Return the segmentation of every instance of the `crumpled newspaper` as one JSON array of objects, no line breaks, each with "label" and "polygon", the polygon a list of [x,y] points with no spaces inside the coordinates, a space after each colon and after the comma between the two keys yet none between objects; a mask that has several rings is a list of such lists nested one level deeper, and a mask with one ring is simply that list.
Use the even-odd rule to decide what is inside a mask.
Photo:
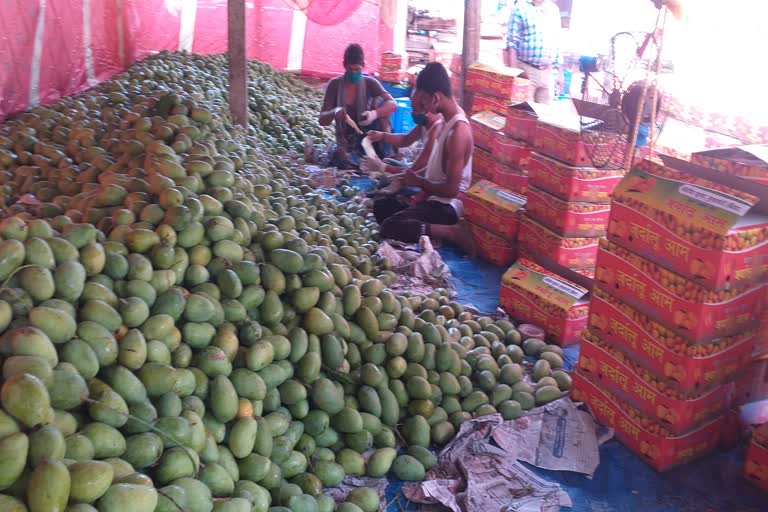
[{"label": "crumpled newspaper", "polygon": [[570,471],[584,474],[591,478],[599,464],[599,446],[604,439],[598,439],[597,433],[598,427],[591,415],[579,409],[573,401],[568,398],[564,398],[537,409],[516,420],[506,421],[496,427],[492,433],[493,440],[504,450],[517,459],[546,470]]},{"label": "crumpled newspaper", "polygon": [[[527,469],[518,461],[523,461],[544,469],[579,472],[591,477],[599,464],[599,446],[612,436],[599,435],[598,427],[590,414],[581,410],[568,396],[542,407],[536,408],[517,420],[506,421],[498,414],[486,416],[462,423],[459,432],[440,454],[439,463],[428,472],[425,481],[404,486],[403,492],[409,500],[420,503],[440,504],[456,512],[495,510],[507,512],[557,512],[562,507],[571,507],[571,501],[567,494],[558,484],[546,481]],[[489,443],[492,439],[499,447]]]},{"label": "crumpled newspaper", "polygon": [[414,246],[405,246],[401,249],[396,248],[393,244],[386,241],[381,243],[378,254],[387,257],[391,263],[393,272],[398,276],[396,282],[388,287],[396,294],[408,292],[425,294],[430,293],[436,288],[445,288],[455,295],[455,287],[452,283],[450,269],[444,262],[439,254],[433,247],[428,237],[422,236],[419,243],[420,252],[416,251]]}]

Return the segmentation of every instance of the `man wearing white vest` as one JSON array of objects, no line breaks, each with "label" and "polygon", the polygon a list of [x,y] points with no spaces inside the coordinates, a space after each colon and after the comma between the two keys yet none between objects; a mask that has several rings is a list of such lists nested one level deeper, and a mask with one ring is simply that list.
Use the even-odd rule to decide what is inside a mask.
[{"label": "man wearing white vest", "polygon": [[472,236],[462,218],[464,212],[462,199],[471,182],[473,139],[470,125],[465,113],[452,96],[451,85],[447,70],[439,63],[430,63],[419,73],[412,105],[414,113],[440,113],[445,120],[431,151],[425,168],[421,170],[409,170],[402,176],[402,185],[409,187],[419,187],[423,192],[415,203],[408,203],[393,197],[379,199],[374,205],[374,213],[381,226],[381,232],[384,237],[411,243],[416,243],[423,234],[435,240],[456,244],[472,258],[475,252]]}]

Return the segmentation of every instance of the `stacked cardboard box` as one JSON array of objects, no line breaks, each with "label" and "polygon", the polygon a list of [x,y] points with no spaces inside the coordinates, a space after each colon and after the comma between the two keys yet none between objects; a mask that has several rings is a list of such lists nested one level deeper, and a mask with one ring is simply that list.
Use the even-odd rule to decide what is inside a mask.
[{"label": "stacked cardboard box", "polygon": [[753,436],[745,457],[744,476],[747,480],[768,493],[768,424],[764,424],[753,431]]},{"label": "stacked cardboard box", "polygon": [[584,332],[579,361],[574,377],[574,398],[589,404],[599,421],[615,429],[617,438],[659,471],[690,461],[718,446],[729,424],[728,413],[736,394],[735,379],[751,361],[756,328],[766,297],[764,262],[768,256],[768,217],[752,213],[758,198],[727,183],[708,180],[687,168],[688,172],[647,159],[636,166],[615,189],[606,239],[600,239],[588,327]]},{"label": "stacked cardboard box", "polygon": [[517,254],[516,245],[520,217],[525,205],[525,197],[513,193],[487,180],[480,180],[469,189],[464,200],[465,219],[470,222],[470,228],[480,257],[499,266],[508,266],[514,261]]},{"label": "stacked cardboard box", "polygon": [[384,82],[399,83],[403,81],[406,77],[407,59],[407,55],[403,55],[392,52],[384,52],[381,56],[379,75],[380,80]]}]

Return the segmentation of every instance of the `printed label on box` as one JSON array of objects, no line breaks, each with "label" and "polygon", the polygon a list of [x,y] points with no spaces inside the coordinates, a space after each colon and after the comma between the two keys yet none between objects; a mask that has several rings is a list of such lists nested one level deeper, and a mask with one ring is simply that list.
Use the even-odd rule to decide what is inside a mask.
[{"label": "printed label on box", "polygon": [[596,284],[649,316],[657,318],[660,323],[693,341],[703,341],[736,333],[754,326],[765,301],[765,288],[761,285],[744,290],[713,291],[705,289],[689,280],[603,239],[598,254],[596,272]]},{"label": "printed label on box", "polygon": [[566,311],[581,301],[588,294],[587,290],[548,271],[527,259],[521,258],[503,275],[502,282],[508,285],[521,288]]},{"label": "printed label on box", "polygon": [[525,197],[519,196],[488,181],[482,180],[475,184],[468,190],[464,202],[465,217],[471,222],[491,231],[501,236],[509,242],[516,240],[519,222],[519,213],[526,203]]},{"label": "printed label on box", "polygon": [[[663,471],[702,456],[716,448],[719,444],[725,423],[725,415],[684,435],[673,437],[663,428],[653,424],[653,431],[647,430],[637,419],[637,414],[634,409],[594,383],[577,370],[573,375],[573,400],[587,403],[599,422],[615,429],[616,438],[638,455],[656,470]],[[627,411],[633,409],[632,415]]]},{"label": "printed label on box", "polygon": [[596,379],[601,386],[656,421],[676,435],[682,434],[712,419],[726,410],[732,403],[735,387],[733,382],[724,383],[703,393],[688,395],[681,394],[669,389],[667,385],[634,363],[632,359],[603,342],[598,337],[588,336],[582,340],[578,364],[581,369]]}]

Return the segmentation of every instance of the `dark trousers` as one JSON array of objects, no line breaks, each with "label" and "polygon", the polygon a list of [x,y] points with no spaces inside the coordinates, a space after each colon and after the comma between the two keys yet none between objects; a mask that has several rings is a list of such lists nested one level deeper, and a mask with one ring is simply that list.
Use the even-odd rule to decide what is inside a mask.
[{"label": "dark trousers", "polygon": [[383,237],[399,240],[408,243],[416,243],[422,235],[430,236],[430,224],[451,225],[457,224],[459,219],[454,209],[451,205],[435,201],[428,201],[412,206],[408,203],[394,197],[386,197],[375,200],[373,207],[374,216],[381,226],[381,233]]}]

